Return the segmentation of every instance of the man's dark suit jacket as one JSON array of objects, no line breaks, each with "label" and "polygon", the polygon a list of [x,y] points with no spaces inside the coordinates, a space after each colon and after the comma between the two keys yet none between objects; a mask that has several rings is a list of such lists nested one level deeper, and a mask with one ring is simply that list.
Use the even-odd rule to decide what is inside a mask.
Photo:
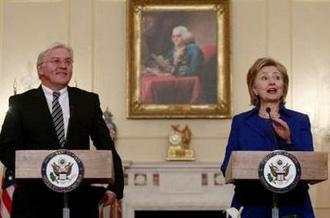
[{"label": "man's dark suit jacket", "polygon": [[[9,109],[2,127],[0,138],[0,161],[7,167],[11,169],[15,169],[15,150],[51,150],[60,149],[59,143],[44,93],[41,87],[30,90],[24,93],[10,97],[9,102]],[[90,92],[84,91],[78,88],[68,87],[70,114],[66,140],[65,149],[90,149],[90,137],[95,147],[102,150],[112,150],[115,173],[115,184],[108,186],[108,189],[116,193],[118,199],[121,199],[123,195],[123,175],[121,159],[116,151],[108,129],[103,119],[98,95]],[[49,191],[41,181],[17,181],[18,185],[14,195],[13,210],[23,210],[25,209],[15,207],[15,203],[21,207],[25,204],[26,213],[33,209],[39,210],[44,207],[33,207],[37,204],[42,204],[42,198],[53,199],[59,199],[47,203],[57,204],[62,201],[62,195]],[[99,201],[104,191],[95,188],[95,193],[89,185],[82,183],[80,187],[72,192],[86,193],[84,195],[72,196],[72,204],[79,202],[78,208],[84,209],[85,203],[93,198],[95,202]],[[83,217],[90,217],[85,214]],[[43,196],[47,194],[52,196]],[[64,205],[60,205],[56,207],[61,207]],[[23,217],[30,217],[26,215]]]}]

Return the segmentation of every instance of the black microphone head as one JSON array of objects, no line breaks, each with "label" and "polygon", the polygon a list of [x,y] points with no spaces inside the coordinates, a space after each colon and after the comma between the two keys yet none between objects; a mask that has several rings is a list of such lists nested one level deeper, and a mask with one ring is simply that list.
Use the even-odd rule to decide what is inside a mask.
[{"label": "black microphone head", "polygon": [[269,107],[267,107],[266,110],[267,113],[270,113],[271,112],[271,108]]}]

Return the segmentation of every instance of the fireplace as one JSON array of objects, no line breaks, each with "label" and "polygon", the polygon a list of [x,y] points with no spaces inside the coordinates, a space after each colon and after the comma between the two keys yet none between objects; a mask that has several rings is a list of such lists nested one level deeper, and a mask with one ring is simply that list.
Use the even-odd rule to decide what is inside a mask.
[{"label": "fireplace", "polygon": [[183,162],[167,162],[125,162],[125,182],[124,197],[122,201],[122,214],[123,218],[128,218],[169,217],[174,218],[178,217],[183,218],[206,217],[210,218],[215,217],[226,217],[222,211],[229,207],[233,192],[233,186],[225,183],[222,175],[219,170],[220,163],[191,161]]}]

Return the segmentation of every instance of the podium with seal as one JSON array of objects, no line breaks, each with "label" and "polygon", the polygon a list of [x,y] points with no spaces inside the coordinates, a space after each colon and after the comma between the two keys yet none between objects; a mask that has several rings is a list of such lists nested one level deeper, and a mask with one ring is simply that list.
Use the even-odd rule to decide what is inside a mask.
[{"label": "podium with seal", "polygon": [[82,180],[87,180],[92,183],[102,183],[106,184],[114,182],[114,177],[112,153],[110,150],[97,150],[93,151],[87,150],[69,150],[62,149],[58,150],[20,150],[16,151],[16,160],[15,179],[42,179],[47,187],[56,192],[63,193],[64,204],[63,207],[63,218],[70,218],[70,212],[68,202],[67,193],[78,187]]},{"label": "podium with seal", "polygon": [[226,183],[233,183],[237,180],[260,180],[262,185],[273,193],[273,203],[272,218],[278,218],[277,195],[288,192],[294,188],[300,180],[308,182],[310,184],[315,184],[324,181],[328,179],[328,154],[325,152],[297,151],[290,151],[276,150],[274,151],[232,151],[226,171]]}]

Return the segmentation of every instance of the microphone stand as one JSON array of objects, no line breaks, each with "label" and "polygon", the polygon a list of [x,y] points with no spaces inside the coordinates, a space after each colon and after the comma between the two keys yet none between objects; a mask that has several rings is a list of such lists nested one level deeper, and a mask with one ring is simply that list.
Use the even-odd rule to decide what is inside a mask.
[{"label": "microphone stand", "polygon": [[[274,192],[272,194],[272,218],[279,218],[278,198],[278,194]],[[278,149],[278,145],[276,136],[275,132],[273,128],[273,121],[270,112],[271,112],[271,108],[267,107],[266,110],[267,114],[268,113],[270,121],[271,121],[271,125],[273,134],[273,142],[274,140],[273,150],[277,150]]]},{"label": "microphone stand", "polygon": [[64,193],[63,194],[63,198],[64,202],[62,211],[63,212],[62,214],[63,216],[61,217],[66,218],[70,218],[70,210],[68,206],[68,193],[66,192]]},{"label": "microphone stand", "polygon": [[273,192],[272,197],[272,218],[279,218],[279,214],[278,201],[278,194]]},{"label": "microphone stand", "polygon": [[273,120],[270,113],[271,112],[271,108],[267,107],[266,110],[266,111],[268,114],[269,118],[271,122],[272,134],[273,132],[272,136],[273,134],[273,144],[274,142],[273,146],[273,150],[278,150],[278,142],[277,140],[275,131],[273,127]]}]

